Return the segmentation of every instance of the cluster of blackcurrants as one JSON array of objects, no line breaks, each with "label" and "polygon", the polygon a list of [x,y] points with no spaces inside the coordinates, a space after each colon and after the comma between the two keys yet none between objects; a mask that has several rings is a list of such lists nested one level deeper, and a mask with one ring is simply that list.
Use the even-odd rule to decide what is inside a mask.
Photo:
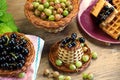
[{"label": "cluster of blackcurrants", "polygon": [[77,39],[80,43],[84,43],[85,42],[85,38],[83,37],[81,37],[77,38],[77,34],[76,33],[72,33],[71,36],[72,37],[66,37],[65,39],[61,40],[61,45],[60,43],[61,47],[66,47],[67,46],[69,48],[76,46],[76,43]]},{"label": "cluster of blackcurrants", "polygon": [[0,41],[0,69],[7,70],[16,70],[22,68],[25,63],[26,57],[28,55],[29,51],[27,47],[27,40],[23,38],[22,38],[16,34],[14,33],[13,33],[9,36],[5,35],[1,36]]},{"label": "cluster of blackcurrants", "polygon": [[106,20],[107,17],[114,11],[114,7],[110,7],[107,5],[105,6],[104,6],[102,10],[100,12],[97,18],[98,18],[99,22],[100,23]]}]

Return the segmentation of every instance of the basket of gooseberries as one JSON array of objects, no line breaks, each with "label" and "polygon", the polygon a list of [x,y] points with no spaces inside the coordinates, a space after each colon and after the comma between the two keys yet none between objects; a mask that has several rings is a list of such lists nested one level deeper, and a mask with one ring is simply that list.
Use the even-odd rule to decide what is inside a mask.
[{"label": "basket of gooseberries", "polygon": [[30,22],[38,28],[42,28],[49,32],[53,32],[56,33],[63,30],[72,20],[74,18],[75,18],[78,12],[79,8],[79,1],[77,0],[27,0],[24,7],[24,11],[25,15]]}]

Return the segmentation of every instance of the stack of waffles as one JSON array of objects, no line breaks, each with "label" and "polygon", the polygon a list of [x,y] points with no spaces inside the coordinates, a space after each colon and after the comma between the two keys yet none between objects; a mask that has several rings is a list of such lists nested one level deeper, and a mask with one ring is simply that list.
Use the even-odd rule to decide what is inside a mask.
[{"label": "stack of waffles", "polygon": [[100,28],[109,35],[113,38],[116,39],[120,39],[120,16],[119,18],[120,13],[120,9],[119,4],[120,6],[120,1],[119,0],[115,0],[111,1],[114,3],[112,4],[111,5],[108,1],[104,0],[98,0],[98,1],[95,5],[91,11],[91,14],[98,19]]}]

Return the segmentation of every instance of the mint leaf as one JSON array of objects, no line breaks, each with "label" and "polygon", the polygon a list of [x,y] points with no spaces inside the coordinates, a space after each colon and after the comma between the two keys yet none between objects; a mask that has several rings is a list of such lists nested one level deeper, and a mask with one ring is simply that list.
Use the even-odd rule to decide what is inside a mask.
[{"label": "mint leaf", "polygon": [[0,23],[0,34],[3,34],[7,32],[12,32],[14,31],[5,24],[4,23]]},{"label": "mint leaf", "polygon": [[7,22],[12,20],[13,21],[14,20],[11,14],[7,13],[8,12],[3,12],[3,14],[4,15],[0,16],[0,21],[3,22]]},{"label": "mint leaf", "polygon": [[13,32],[18,32],[19,30],[17,26],[16,26],[14,21],[12,20],[8,22],[6,22],[6,25],[13,30]]},{"label": "mint leaf", "polygon": [[7,4],[6,0],[0,0],[0,11],[6,11],[7,9]]}]

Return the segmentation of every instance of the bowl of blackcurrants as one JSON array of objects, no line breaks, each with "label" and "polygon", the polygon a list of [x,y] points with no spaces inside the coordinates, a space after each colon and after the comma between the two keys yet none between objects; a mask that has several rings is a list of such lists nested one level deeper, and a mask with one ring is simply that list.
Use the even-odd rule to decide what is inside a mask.
[{"label": "bowl of blackcurrants", "polygon": [[24,7],[24,11],[25,15],[30,22],[38,28],[42,28],[49,32],[53,32],[56,33],[63,30],[72,20],[74,18],[75,18],[78,12],[79,8],[79,1],[77,0],[27,0]]},{"label": "bowl of blackcurrants", "polygon": [[20,72],[24,72],[27,71],[28,68],[31,64],[34,59],[34,54],[35,56],[34,49],[34,48],[31,41],[23,34],[21,33],[6,33],[2,35],[0,35],[0,76],[17,76]]}]

